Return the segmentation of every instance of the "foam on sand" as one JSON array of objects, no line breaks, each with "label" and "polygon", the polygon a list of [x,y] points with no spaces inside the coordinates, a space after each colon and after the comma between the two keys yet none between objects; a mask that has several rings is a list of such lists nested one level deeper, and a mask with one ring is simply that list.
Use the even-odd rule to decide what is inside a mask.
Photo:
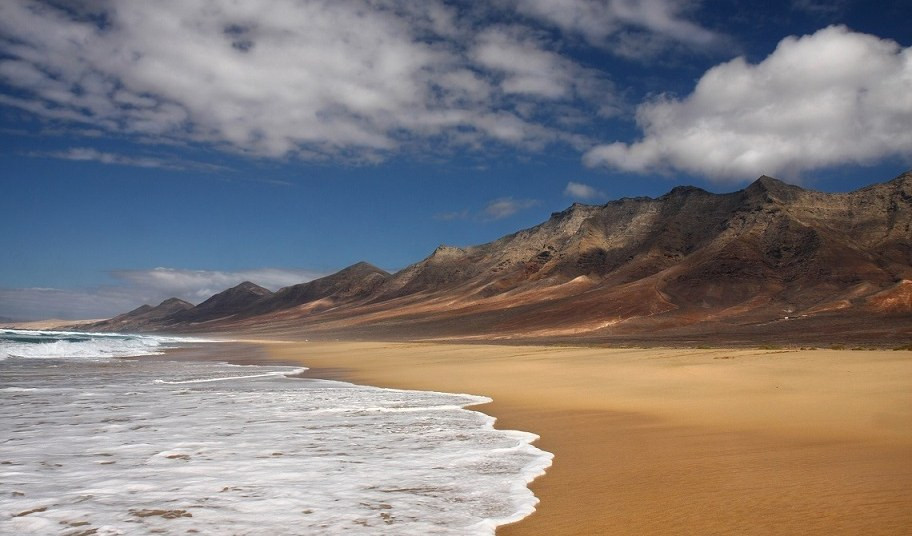
[{"label": "foam on sand", "polygon": [[537,436],[523,432],[494,430],[494,418],[464,407],[490,401],[473,395],[383,389],[331,381],[286,378],[301,371],[300,367],[239,367],[222,364],[155,360],[64,360],[8,359],[0,364],[0,422],[8,437],[0,445],[0,478],[7,492],[0,496],[0,533],[64,533],[97,529],[97,534],[124,534],[137,532],[271,534],[289,531],[306,534],[493,534],[496,526],[520,519],[533,511],[537,500],[526,485],[550,465],[552,456],[531,445]]}]

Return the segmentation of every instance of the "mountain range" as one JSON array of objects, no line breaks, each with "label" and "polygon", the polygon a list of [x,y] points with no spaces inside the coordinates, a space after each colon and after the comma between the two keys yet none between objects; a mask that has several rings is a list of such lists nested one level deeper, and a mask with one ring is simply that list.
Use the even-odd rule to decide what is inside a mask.
[{"label": "mountain range", "polygon": [[440,246],[428,257],[393,274],[363,262],[326,277],[272,292],[248,281],[194,305],[176,298],[91,325],[91,330],[210,332],[223,330],[322,338],[507,340],[642,343],[732,343],[783,342],[823,344],[840,342],[883,343],[912,340],[912,171],[891,180],[848,193],[833,194],[807,190],[764,175],[742,191],[718,195],[695,187],[679,186],[659,198],[623,198],[599,206],[575,204],[538,225],[486,244],[464,248]]}]

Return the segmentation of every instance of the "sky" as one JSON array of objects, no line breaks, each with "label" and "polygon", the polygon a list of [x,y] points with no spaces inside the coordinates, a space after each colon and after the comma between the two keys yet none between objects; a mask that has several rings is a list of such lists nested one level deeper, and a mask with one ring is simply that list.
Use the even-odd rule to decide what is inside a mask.
[{"label": "sky", "polygon": [[0,13],[0,316],[17,320],[106,317],[173,296],[196,303],[245,279],[274,289],[326,275],[363,259],[391,272],[423,259],[440,244],[465,246],[482,243],[539,223],[575,202],[599,204],[627,196],[659,196],[677,185],[692,184],[717,193],[739,190],[763,174],[820,191],[841,192],[888,180],[912,167],[912,5],[908,1],[494,0],[483,2],[428,0],[161,0],[3,0]]}]

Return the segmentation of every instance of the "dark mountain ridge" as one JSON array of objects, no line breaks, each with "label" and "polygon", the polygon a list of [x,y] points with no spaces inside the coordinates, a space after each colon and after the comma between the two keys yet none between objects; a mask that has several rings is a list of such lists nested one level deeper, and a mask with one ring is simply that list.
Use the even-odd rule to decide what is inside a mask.
[{"label": "dark mountain ridge", "polygon": [[269,298],[250,305],[245,312],[245,316],[253,316],[314,303],[320,301],[319,307],[312,307],[311,312],[317,309],[327,309],[343,304],[347,304],[368,298],[389,278],[390,274],[366,262],[359,262],[331,275],[300,284],[282,288]]},{"label": "dark mountain ridge", "polygon": [[[647,333],[675,333],[687,338],[703,332],[756,332],[784,319],[803,321],[769,327],[779,330],[801,330],[819,320],[862,319],[859,330],[873,318],[898,338],[910,336],[912,269],[912,173],[842,195],[807,190],[764,176],[741,191],[717,195],[695,187],[679,186],[659,198],[623,198],[599,206],[575,204],[540,224],[485,244],[463,248],[440,246],[428,257],[392,275],[363,262],[332,275],[271,293],[237,293],[229,300],[220,293],[201,305],[146,323],[146,329],[192,329],[207,321],[207,329],[290,330],[310,335],[333,334],[378,337],[586,338],[609,339]],[[230,306],[202,307],[215,298]],[[224,315],[207,314],[210,308]]]},{"label": "dark mountain ridge", "polygon": [[273,295],[272,291],[248,281],[245,281],[236,286],[216,294],[193,308],[180,311],[170,316],[167,320],[172,324],[195,324],[230,318],[246,310],[254,303]]},{"label": "dark mountain ridge", "polygon": [[158,306],[143,305],[131,311],[97,323],[83,326],[74,326],[75,329],[94,331],[127,332],[148,330],[150,326],[170,325],[170,317],[177,313],[192,309],[193,304],[177,298],[171,298],[161,302]]}]

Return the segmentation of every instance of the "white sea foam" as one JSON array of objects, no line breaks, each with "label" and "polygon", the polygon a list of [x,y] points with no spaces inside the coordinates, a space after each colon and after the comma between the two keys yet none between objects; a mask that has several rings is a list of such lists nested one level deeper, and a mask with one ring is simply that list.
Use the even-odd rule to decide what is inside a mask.
[{"label": "white sea foam", "polygon": [[496,526],[521,519],[533,511],[537,501],[526,485],[550,465],[552,456],[530,445],[537,436],[524,432],[494,430],[494,418],[463,408],[491,400],[470,395],[382,389],[329,381],[287,378],[301,370],[290,367],[249,367],[240,374],[238,368],[221,364],[151,360],[63,361],[50,366],[47,360],[13,359],[0,362],[0,423],[6,437],[0,440],[0,534],[67,534],[97,529],[96,534],[198,533],[207,534],[493,534]]},{"label": "white sea foam", "polygon": [[303,368],[301,369],[295,369],[291,371],[274,371],[256,374],[241,376],[229,376],[205,378],[182,380],[167,380],[157,379],[152,383],[172,385],[191,384],[206,383],[224,381],[239,380],[279,376],[290,376],[298,374],[308,369]]},{"label": "white sea foam", "polygon": [[3,329],[0,333],[0,360],[10,358],[55,359],[107,359],[111,358],[161,354],[168,348],[192,343],[213,342],[205,339],[184,337],[121,334],[100,333],[102,334],[65,331],[12,330]]}]

